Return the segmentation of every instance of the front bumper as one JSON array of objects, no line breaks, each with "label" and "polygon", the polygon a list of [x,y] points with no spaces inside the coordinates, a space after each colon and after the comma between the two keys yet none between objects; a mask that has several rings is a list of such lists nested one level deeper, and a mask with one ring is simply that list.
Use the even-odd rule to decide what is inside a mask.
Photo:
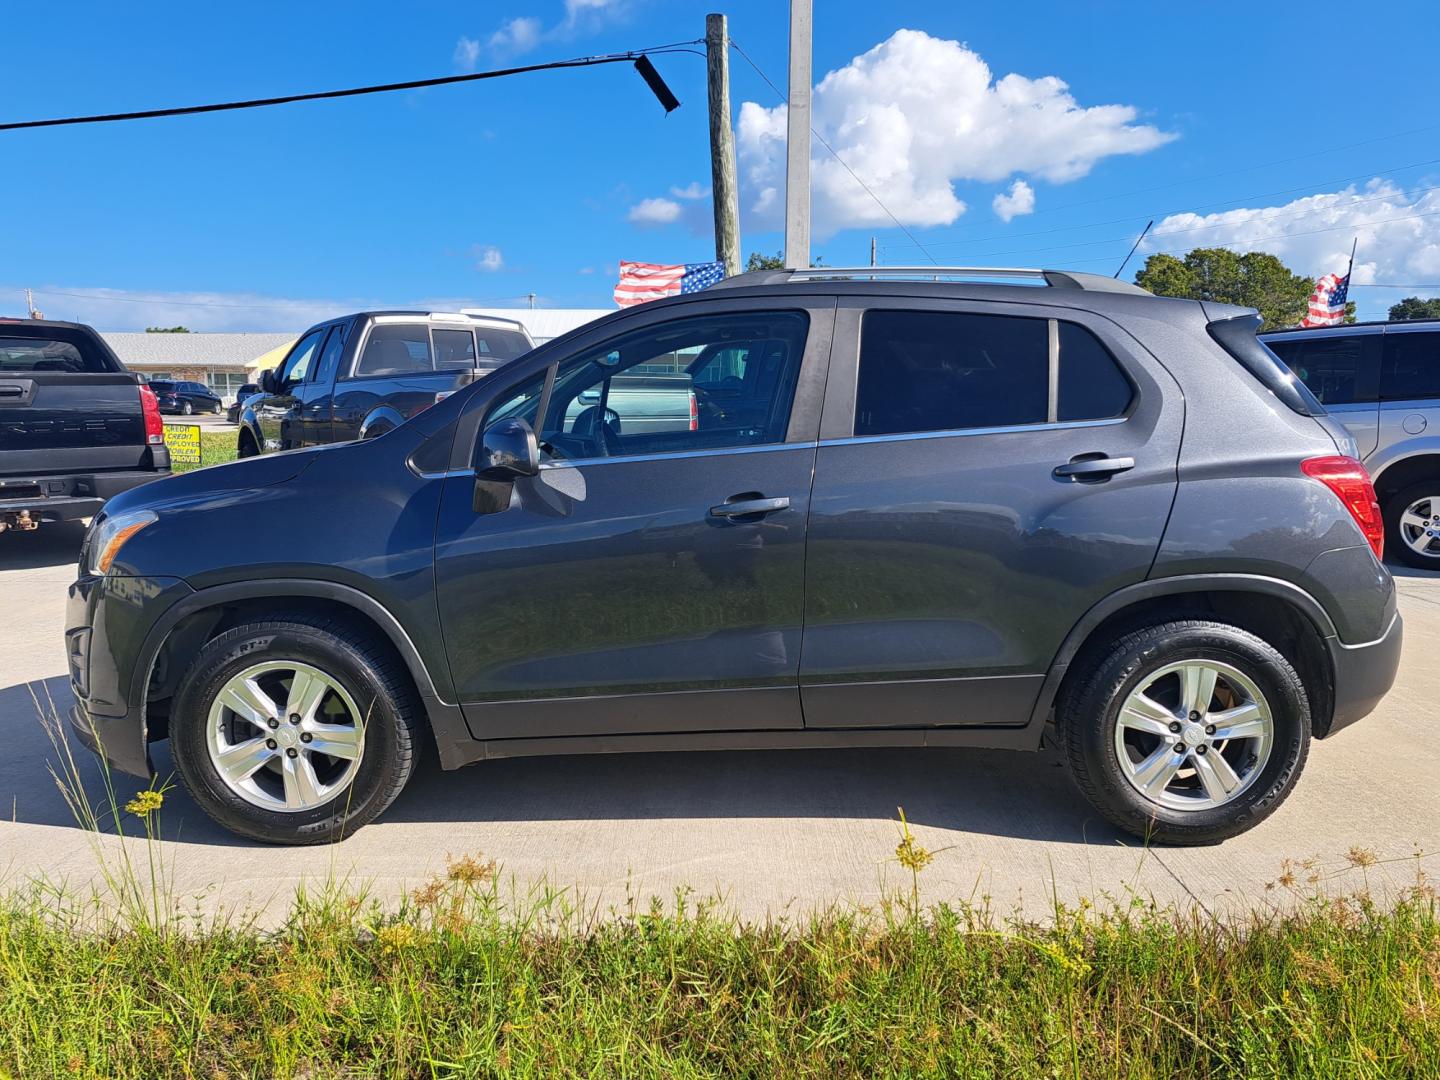
[{"label": "front bumper", "polygon": [[1397,611],[1386,633],[1376,641],[1349,647],[1332,638],[1327,640],[1335,673],[1333,713],[1327,726],[1322,729],[1317,725],[1316,736],[1323,738],[1369,715],[1394,684],[1400,661],[1403,641],[1403,622]]},{"label": "front bumper", "polygon": [[77,704],[71,712],[71,725],[79,741],[105,758],[114,769],[140,777],[150,776],[146,724],[146,691],[152,653],[149,638],[159,619],[174,603],[193,592],[181,579],[170,577],[85,576],[69,586],[65,638],[71,685]]},{"label": "front bumper", "polygon": [[22,477],[8,477],[0,482],[0,518],[16,517],[27,510],[31,518],[43,522],[71,521],[94,516],[109,498],[146,483],[169,475],[168,453],[164,453],[163,468],[157,469]]}]

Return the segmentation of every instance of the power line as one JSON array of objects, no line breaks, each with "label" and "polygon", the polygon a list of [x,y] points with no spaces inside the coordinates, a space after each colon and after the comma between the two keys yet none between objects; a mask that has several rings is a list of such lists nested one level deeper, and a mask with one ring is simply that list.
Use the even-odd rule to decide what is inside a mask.
[{"label": "power line", "polygon": [[[811,133],[896,225],[933,264],[940,265],[934,256],[897,217],[870,187],[849,165],[822,134],[812,126]],[[786,97],[732,36],[730,43],[782,101],[787,101]]]},{"label": "power line", "polygon": [[626,62],[637,63],[649,52],[658,53],[691,51],[679,47],[700,42],[682,42],[649,50],[639,50],[472,73],[273,97],[128,112],[1,123],[0,131],[18,130],[83,124],[104,123],[258,108],[308,101],[334,99],[486,80],[540,71],[593,66]]}]

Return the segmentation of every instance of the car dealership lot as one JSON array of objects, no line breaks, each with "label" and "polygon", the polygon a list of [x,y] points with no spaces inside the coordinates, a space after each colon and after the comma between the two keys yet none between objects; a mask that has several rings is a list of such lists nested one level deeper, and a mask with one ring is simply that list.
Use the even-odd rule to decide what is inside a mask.
[{"label": "car dealership lot", "polygon": [[[1145,850],[1100,821],[1067,780],[1057,755],[932,749],[660,754],[503,760],[445,774],[430,761],[393,807],[357,836],[329,848],[279,849],[239,840],[209,821],[178,788],[168,793],[162,814],[166,859],[178,895],[212,906],[256,905],[278,913],[298,883],[342,875],[390,898],[444,867],[447,854],[493,857],[522,887],[541,880],[580,888],[591,901],[620,904],[630,895],[669,895],[677,885],[720,894],[748,915],[873,901],[883,887],[901,885],[903,872],[893,861],[897,806],[903,806],[919,841],[937,854],[920,881],[927,900],[989,896],[1003,908],[1018,903],[1036,914],[1052,900],[1136,891],[1167,901],[1197,900],[1213,910],[1272,900],[1284,860],[1315,858],[1331,887],[1409,883],[1416,869],[1411,855],[1440,851],[1440,787],[1433,782],[1440,675],[1433,661],[1440,646],[1440,578],[1398,570],[1406,629],[1404,661],[1396,687],[1372,717],[1313,747],[1305,776],[1285,806],[1253,831],[1214,848]],[[98,878],[92,841],[78,829],[48,769],[55,756],[37,719],[31,690],[65,710],[70,702],[61,637],[65,586],[72,580],[80,530],[60,527],[0,540],[0,590],[6,614],[0,661],[0,809],[0,879],[12,887],[38,875],[79,885]],[[103,794],[98,764],[75,746],[93,800]],[[1390,862],[1364,871],[1349,867],[1347,852],[1358,846]],[[120,802],[139,785],[117,776]],[[169,755],[162,743],[155,762],[168,773]]]}]

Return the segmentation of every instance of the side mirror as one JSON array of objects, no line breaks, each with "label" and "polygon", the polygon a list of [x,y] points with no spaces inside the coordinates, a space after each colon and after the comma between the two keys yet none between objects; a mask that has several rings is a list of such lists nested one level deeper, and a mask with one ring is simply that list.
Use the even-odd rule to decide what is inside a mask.
[{"label": "side mirror", "polygon": [[271,368],[262,371],[260,375],[260,389],[267,394],[273,394],[278,393],[276,383],[275,370]]},{"label": "side mirror", "polygon": [[521,418],[512,418],[499,421],[486,428],[482,433],[475,460],[477,479],[509,481],[521,477],[536,476],[539,471],[539,454],[537,438],[529,424]]}]

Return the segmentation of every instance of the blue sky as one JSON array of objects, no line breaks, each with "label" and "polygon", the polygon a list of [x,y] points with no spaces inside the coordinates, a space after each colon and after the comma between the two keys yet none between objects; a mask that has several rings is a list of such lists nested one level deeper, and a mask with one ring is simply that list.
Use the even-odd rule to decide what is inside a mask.
[{"label": "blue sky", "polygon": [[[1088,3],[869,3],[817,0],[815,71],[817,126],[927,251],[926,256],[816,143],[816,250],[832,265],[865,263],[875,234],[883,261],[1065,266],[1112,273],[1147,219],[1158,221],[1151,251],[1219,243],[1277,251],[1301,273],[1325,273],[1360,234],[1356,281],[1429,288],[1356,288],[1362,316],[1377,316],[1401,294],[1440,295],[1440,136],[1436,27],[1428,4],[1389,4],[1384,17],[1303,17],[1294,6]],[[703,58],[678,53],[655,60],[684,105],[667,118],[633,70],[621,65],[388,95],[188,118],[0,134],[0,313],[20,313],[26,284],[45,313],[118,330],[179,321],[197,329],[293,330],[338,311],[376,304],[519,306],[532,291],[542,306],[608,306],[618,260],[697,261],[712,258]],[[701,37],[707,9],[725,7],[733,37],[776,84],[785,85],[786,5],[775,0],[704,4],[632,0],[316,3],[7,5],[0,120],[16,120],[298,92],[624,50]],[[782,242],[765,190],[783,186],[783,119],[772,91],[740,55],[731,61],[735,117],[740,130],[744,251],[776,251]]]}]

